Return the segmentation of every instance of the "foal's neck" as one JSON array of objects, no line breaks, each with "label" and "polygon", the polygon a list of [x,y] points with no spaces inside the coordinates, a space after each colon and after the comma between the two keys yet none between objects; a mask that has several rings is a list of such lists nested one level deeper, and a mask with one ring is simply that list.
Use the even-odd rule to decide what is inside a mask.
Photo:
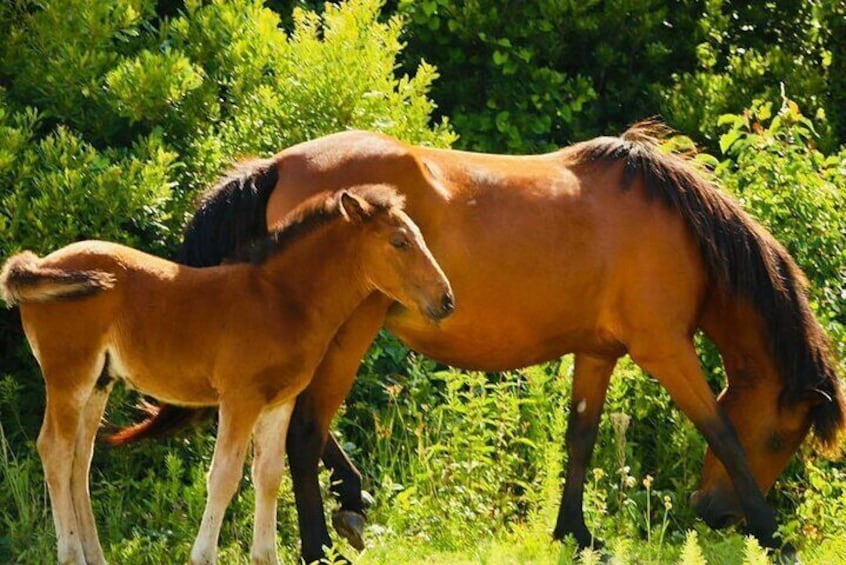
[{"label": "foal's neck", "polygon": [[340,220],[336,220],[295,242],[288,248],[279,252],[257,267],[262,276],[276,289],[278,301],[292,306],[292,321],[305,327],[293,328],[294,334],[306,338],[329,339],[373,289],[363,272],[358,248],[359,232],[353,226]]}]

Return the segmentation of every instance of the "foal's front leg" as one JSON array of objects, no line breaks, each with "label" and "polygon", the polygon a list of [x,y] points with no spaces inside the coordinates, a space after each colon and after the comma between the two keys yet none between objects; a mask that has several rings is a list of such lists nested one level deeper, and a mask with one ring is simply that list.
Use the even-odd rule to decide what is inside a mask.
[{"label": "foal's front leg", "polygon": [[262,403],[249,398],[245,392],[241,398],[222,398],[219,411],[219,429],[207,484],[207,502],[200,528],[191,553],[190,565],[206,565],[216,563],[217,545],[221,524],[226,509],[239,484],[243,469],[245,456],[250,436],[259,413],[262,407]]},{"label": "foal's front leg", "polygon": [[264,410],[256,423],[253,438],[254,453],[252,468],[252,474],[255,491],[255,511],[254,534],[251,552],[251,563],[265,565],[276,565],[278,561],[276,551],[276,515],[278,491],[285,465],[285,449],[288,426],[294,406],[295,400],[293,399],[287,403]]}]

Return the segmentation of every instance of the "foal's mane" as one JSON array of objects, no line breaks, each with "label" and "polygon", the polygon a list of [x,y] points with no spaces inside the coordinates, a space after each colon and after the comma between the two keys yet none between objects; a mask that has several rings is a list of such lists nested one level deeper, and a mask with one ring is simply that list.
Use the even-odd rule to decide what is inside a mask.
[{"label": "foal's mane", "polygon": [[715,282],[747,301],[760,313],[766,325],[770,350],[784,387],[780,397],[781,403],[794,403],[805,397],[810,389],[816,389],[832,397],[832,402],[822,402],[811,410],[814,432],[824,445],[832,446],[839,430],[843,429],[846,406],[829,340],[813,315],[808,303],[806,278],[787,250],[745,212],[736,201],[716,188],[705,174],[689,163],[691,155],[666,154],[658,146],[672,131],[657,120],[647,120],[633,125],[619,137],[602,137],[576,145],[573,150],[577,160],[586,163],[624,163],[624,190],[628,190],[636,179],[642,179],[649,199],[657,198],[682,214],[697,239],[702,257]]},{"label": "foal's mane", "polygon": [[[287,215],[267,236],[239,249],[232,258],[237,262],[250,262],[254,264],[260,264],[272,256],[282,252],[303,237],[343,216],[343,212],[340,204],[342,192],[323,191],[306,200]],[[404,198],[388,185],[373,184],[353,187],[344,191],[356,196],[365,202],[363,221],[368,221],[377,215],[392,210],[403,210]]]}]

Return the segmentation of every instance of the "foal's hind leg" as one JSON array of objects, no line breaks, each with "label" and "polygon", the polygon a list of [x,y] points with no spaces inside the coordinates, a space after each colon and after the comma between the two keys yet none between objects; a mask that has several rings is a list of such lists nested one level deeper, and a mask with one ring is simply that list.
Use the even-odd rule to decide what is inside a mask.
[{"label": "foal's hind leg", "polygon": [[190,563],[194,565],[212,564],[216,561],[218,536],[226,508],[237,489],[242,475],[245,456],[250,436],[263,403],[251,398],[248,393],[244,393],[241,398],[221,398],[218,434],[208,479],[207,502],[199,532],[192,549]]},{"label": "foal's hind leg", "polygon": [[732,424],[718,404],[701,371],[698,357],[691,341],[685,337],[668,341],[667,335],[648,340],[644,340],[630,348],[630,353],[634,361],[661,382],[682,411],[688,416],[705,438],[709,446],[727,470],[746,516],[748,529],[763,546],[771,548],[777,547],[774,537],[776,521],[752,475],[745,455]]},{"label": "foal's hind leg", "polygon": [[45,372],[47,399],[44,419],[37,443],[37,448],[43,465],[45,478],[49,492],[58,548],[58,563],[63,564],[78,564],[82,565],[86,563],[81,542],[81,537],[72,495],[71,480],[76,439],[83,409],[87,395],[75,388],[52,386]]},{"label": "foal's hind leg", "polygon": [[76,442],[71,483],[72,494],[78,522],[84,554],[88,565],[96,565],[105,564],[105,558],[99,541],[91,504],[89,488],[89,480],[90,466],[96,435],[112,386],[111,382],[98,383],[88,399],[78,431]]},{"label": "foal's hind leg", "polygon": [[252,466],[252,474],[255,491],[255,511],[254,534],[251,552],[251,559],[254,564],[271,565],[278,563],[276,551],[276,515],[278,492],[285,465],[285,449],[288,427],[295,400],[288,403],[264,410],[256,423],[253,437],[254,455]]},{"label": "foal's hind leg", "polygon": [[616,359],[598,358],[578,353],[575,357],[575,366],[566,439],[568,453],[567,476],[565,486],[553,536],[557,541],[572,533],[580,548],[596,546],[597,542],[588,530],[584,522],[583,505],[583,495],[586,469],[589,463],[598,431],[599,422],[610,378],[616,363]]}]

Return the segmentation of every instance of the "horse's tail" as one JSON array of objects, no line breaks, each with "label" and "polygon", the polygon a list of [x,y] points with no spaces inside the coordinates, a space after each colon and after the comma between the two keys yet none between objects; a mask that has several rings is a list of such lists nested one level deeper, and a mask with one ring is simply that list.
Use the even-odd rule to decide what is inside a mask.
[{"label": "horse's tail", "polygon": [[824,446],[833,447],[838,434],[845,426],[846,403],[828,338],[811,311],[807,296],[807,283],[803,273],[783,246],[758,224],[731,198],[717,189],[683,157],[662,152],[657,145],[670,130],[656,121],[646,121],[633,126],[619,138],[600,138],[577,146],[581,160],[588,161],[624,162],[625,188],[636,178],[642,178],[649,198],[658,198],[682,215],[698,242],[701,255],[712,277],[732,294],[745,300],[762,316],[768,331],[769,348],[784,386],[780,401],[788,404],[806,397],[811,389],[823,393],[832,400],[818,404],[811,411],[814,433]]},{"label": "horse's tail", "polygon": [[[277,162],[273,159],[247,161],[240,165],[202,197],[194,216],[187,226],[177,261],[189,266],[202,267],[220,264],[225,259],[232,258],[237,250],[267,234],[266,211],[268,199],[278,180]],[[166,404],[156,407],[150,403],[143,407],[148,417],[139,423],[119,430],[104,439],[113,445],[123,445],[144,439],[171,435],[189,424],[203,422],[213,415],[214,410],[207,408],[195,409]]]},{"label": "horse's tail", "polygon": [[0,272],[0,295],[9,307],[28,302],[44,302],[88,296],[105,289],[111,288],[114,284],[114,277],[108,273],[94,270],[80,271],[70,271],[40,266],[41,258],[29,251],[24,251],[8,259]]},{"label": "horse's tail", "polygon": [[104,436],[105,441],[114,446],[120,446],[138,441],[142,439],[166,437],[194,422],[202,421],[212,413],[211,409],[205,408],[195,409],[166,404],[158,406],[148,402],[143,402],[140,407],[146,414],[146,419],[136,424],[120,429],[115,433]]}]

